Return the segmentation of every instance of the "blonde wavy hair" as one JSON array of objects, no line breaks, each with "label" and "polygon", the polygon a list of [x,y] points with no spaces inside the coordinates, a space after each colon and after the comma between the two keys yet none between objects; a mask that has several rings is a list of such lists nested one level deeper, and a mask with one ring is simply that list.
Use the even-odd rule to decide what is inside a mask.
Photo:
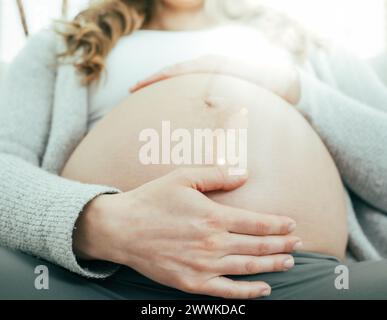
[{"label": "blonde wavy hair", "polygon": [[[120,38],[140,29],[151,20],[157,0],[100,0],[94,2],[91,6],[76,16],[74,20],[66,22],[60,22],[65,26],[58,31],[64,38],[67,49],[59,57],[77,57],[74,65],[83,77],[83,82],[87,85],[99,79],[104,70],[106,58]],[[219,0],[212,0],[212,9],[225,18],[231,20],[236,20],[263,29],[267,36],[285,47],[298,59],[303,59],[307,51],[308,36],[301,26],[285,16],[261,5],[237,10],[229,5],[231,1]]]}]

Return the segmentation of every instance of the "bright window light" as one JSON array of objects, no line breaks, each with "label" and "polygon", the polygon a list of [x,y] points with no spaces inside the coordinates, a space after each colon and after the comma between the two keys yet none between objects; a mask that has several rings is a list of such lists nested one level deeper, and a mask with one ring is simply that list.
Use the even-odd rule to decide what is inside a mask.
[{"label": "bright window light", "polygon": [[[0,61],[10,62],[24,44],[26,39],[23,32],[17,7],[16,0],[0,0]],[[53,19],[61,18],[62,0],[23,0],[23,4],[25,9],[26,18],[30,32],[31,34],[49,25]],[[82,9],[89,3],[89,0],[68,0],[68,12],[70,17],[73,16]]]},{"label": "bright window light", "polygon": [[[386,0],[277,0],[244,0],[253,2],[260,1],[287,13],[309,28],[345,48],[366,59],[375,57],[384,52],[387,38],[386,31]],[[10,62],[25,42],[25,38],[21,25],[15,0],[0,0],[0,61]],[[59,18],[61,11],[62,0],[23,0],[29,27],[32,33],[48,25],[53,18]],[[88,4],[89,0],[68,0],[70,17]]]},{"label": "bright window light", "polygon": [[386,5],[387,1],[383,0],[287,0],[257,0],[264,1],[268,5],[283,11],[287,13],[317,33],[331,40],[338,45],[345,48],[366,59],[372,58],[384,52],[387,38],[386,31]]}]

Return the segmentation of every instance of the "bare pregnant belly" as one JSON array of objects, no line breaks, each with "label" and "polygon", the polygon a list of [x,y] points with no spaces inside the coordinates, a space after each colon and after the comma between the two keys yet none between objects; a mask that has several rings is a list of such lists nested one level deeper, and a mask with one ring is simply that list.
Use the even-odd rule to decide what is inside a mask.
[{"label": "bare pregnant belly", "polygon": [[290,216],[297,221],[297,229],[295,233],[303,239],[305,250],[333,255],[343,259],[347,240],[346,217],[346,207],[342,183],[333,160],[318,136],[302,116],[284,101],[271,93],[247,82],[231,77],[200,74],[179,77],[158,83],[127,98],[96,125],[78,146],[65,166],[62,175],[70,179],[88,183],[109,185],[128,191],[165,174],[179,166],[173,163],[145,165],[138,156],[145,143],[139,140],[140,133],[147,129],[153,129],[159,133],[160,153],[167,148],[173,148],[173,141],[170,146],[163,145],[162,132],[162,122],[167,120],[172,130],[184,128],[194,135],[194,129],[247,129],[247,164],[249,179],[245,186],[231,192],[221,192],[208,194],[212,199],[221,203],[258,212]]}]

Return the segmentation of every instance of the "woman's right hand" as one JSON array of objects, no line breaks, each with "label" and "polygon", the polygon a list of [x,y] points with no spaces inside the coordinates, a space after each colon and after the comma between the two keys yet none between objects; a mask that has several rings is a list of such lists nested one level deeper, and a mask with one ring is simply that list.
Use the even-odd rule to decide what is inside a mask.
[{"label": "woman's right hand", "polygon": [[289,234],[295,229],[295,222],[288,217],[256,213],[229,207],[215,203],[202,193],[219,190],[230,191],[243,185],[248,177],[230,176],[221,168],[200,168],[198,169],[180,169],[129,192],[115,195],[102,195],[91,201],[77,222],[74,238],[74,250],[80,258],[110,261],[131,267],[140,273],[157,282],[186,292],[228,298],[245,299],[270,295],[271,290],[268,284],[258,281],[233,281],[224,275],[244,275],[268,272],[286,271],[294,265],[293,257],[288,254],[302,245],[300,239]]}]

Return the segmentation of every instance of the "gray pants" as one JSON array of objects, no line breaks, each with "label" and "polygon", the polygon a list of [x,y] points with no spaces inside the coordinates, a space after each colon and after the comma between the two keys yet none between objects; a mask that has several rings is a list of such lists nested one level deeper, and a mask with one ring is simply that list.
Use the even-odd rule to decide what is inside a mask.
[{"label": "gray pants", "polygon": [[[210,299],[209,297],[187,294],[177,290],[158,284],[127,267],[123,267],[113,276],[104,280],[88,280],[54,265],[22,253],[0,248],[0,299]],[[231,277],[236,279],[265,281],[273,287],[272,295],[266,299],[387,299],[387,260],[363,262],[350,264],[343,268],[338,260],[332,257],[310,253],[298,253],[294,255],[296,264],[294,268],[287,272],[262,274],[258,275]],[[36,290],[35,281],[38,276],[34,271],[37,265],[44,265],[48,267],[49,275],[49,289]]]}]

